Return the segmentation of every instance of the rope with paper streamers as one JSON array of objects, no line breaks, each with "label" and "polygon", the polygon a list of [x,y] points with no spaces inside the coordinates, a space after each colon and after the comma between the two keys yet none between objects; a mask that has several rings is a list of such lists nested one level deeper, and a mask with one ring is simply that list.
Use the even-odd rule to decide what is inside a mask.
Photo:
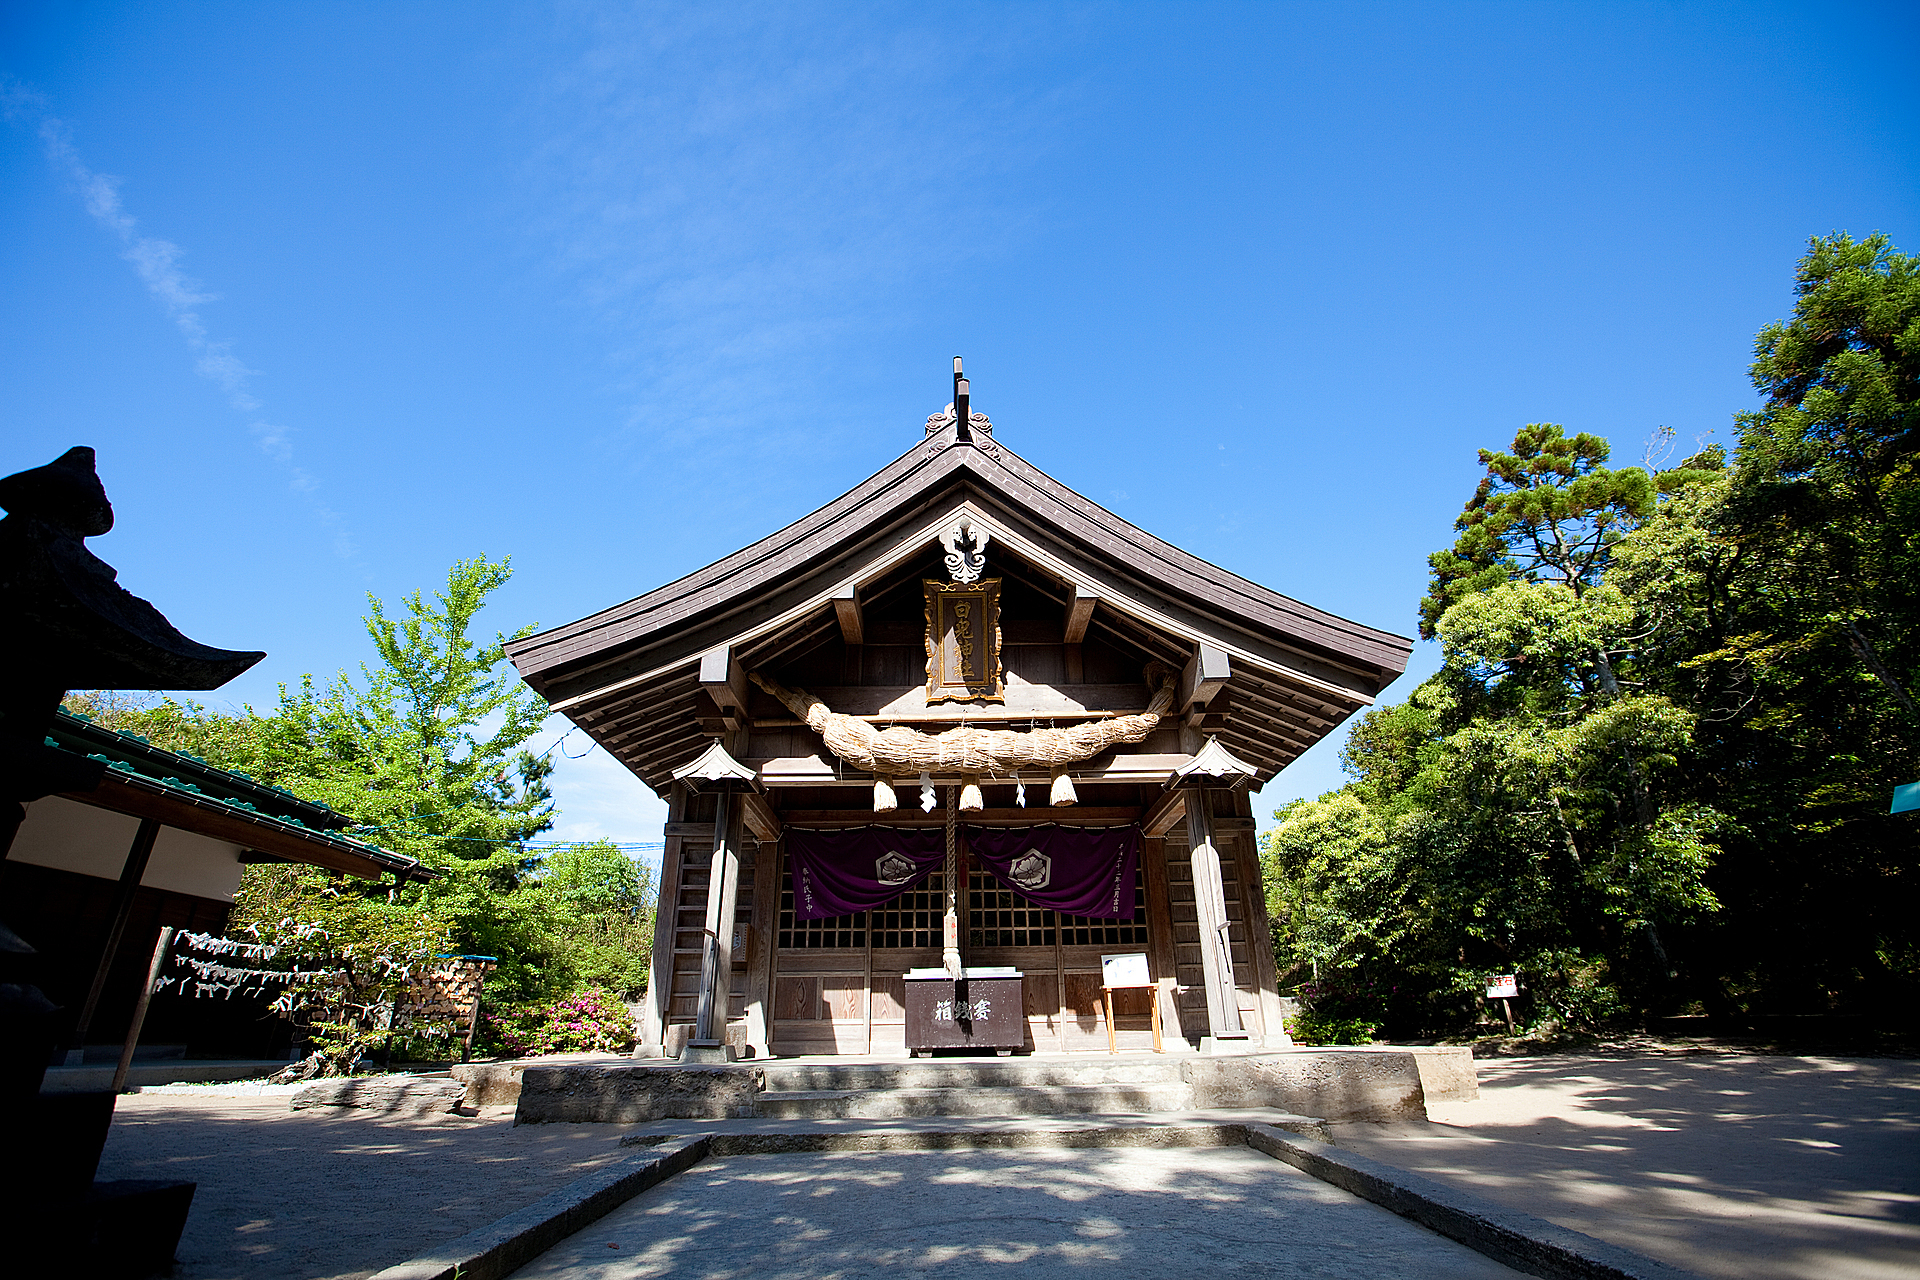
[{"label": "rope with paper streamers", "polygon": [[899,725],[880,730],[860,718],[831,711],[821,700],[802,689],[788,689],[758,672],[749,673],[753,682],[788,707],[809,728],[821,734],[829,748],[845,763],[876,774],[874,811],[885,812],[897,808],[892,779],[935,771],[961,774],[960,811],[976,811],[985,807],[979,788],[979,774],[1011,774],[1022,768],[1046,768],[1052,776],[1051,804],[1061,807],[1078,801],[1064,766],[1084,761],[1115,745],[1143,742],[1170,710],[1176,694],[1177,675],[1157,661],[1146,668],[1146,683],[1157,688],[1146,710],[1068,727],[1025,730],[986,730],[965,726],[933,734]]},{"label": "rope with paper streamers", "polygon": [[272,969],[230,964],[185,954],[190,951],[206,956],[227,957],[250,961],[273,960],[281,949],[271,944],[246,942],[203,933],[181,931],[174,936],[172,963],[190,972],[160,977],[155,984],[156,993],[177,986],[180,994],[195,998],[258,998],[269,994],[269,988],[279,984],[291,984],[329,974],[330,970]]}]

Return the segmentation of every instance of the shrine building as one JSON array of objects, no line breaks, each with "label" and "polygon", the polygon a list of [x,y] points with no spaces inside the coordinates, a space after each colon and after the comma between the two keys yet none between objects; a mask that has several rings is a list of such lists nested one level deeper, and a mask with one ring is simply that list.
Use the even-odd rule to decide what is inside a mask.
[{"label": "shrine building", "polygon": [[[1205,562],[1131,525],[1023,461],[975,411],[956,358],[953,401],[895,461],[817,511],[693,574],[580,620],[507,645],[510,658],[530,686],[669,803],[641,1056],[717,1059],[818,1054],[902,1056],[923,1046],[986,1045],[1026,1052],[1109,1050],[1151,1048],[1155,1012],[1170,1050],[1285,1044],[1249,794],[1362,708],[1405,669],[1412,642],[1323,612]],[[931,1039],[913,994],[938,987],[945,1039]],[[1143,986],[1107,991],[1122,955]]]}]

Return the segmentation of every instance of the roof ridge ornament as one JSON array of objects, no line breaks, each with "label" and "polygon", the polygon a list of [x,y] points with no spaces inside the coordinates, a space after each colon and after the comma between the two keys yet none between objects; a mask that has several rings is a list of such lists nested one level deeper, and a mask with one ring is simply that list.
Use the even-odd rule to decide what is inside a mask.
[{"label": "roof ridge ornament", "polygon": [[970,404],[970,385],[962,370],[962,358],[956,355],[953,360],[954,398],[942,412],[928,416],[926,423],[926,433],[930,438],[950,426],[955,428],[954,444],[975,444],[974,432],[990,437],[992,433],[992,425],[987,415],[972,412]]}]

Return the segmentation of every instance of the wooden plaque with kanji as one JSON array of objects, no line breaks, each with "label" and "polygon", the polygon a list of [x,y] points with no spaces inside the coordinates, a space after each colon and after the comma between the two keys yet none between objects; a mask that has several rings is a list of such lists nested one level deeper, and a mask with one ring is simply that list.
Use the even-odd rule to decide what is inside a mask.
[{"label": "wooden plaque with kanji", "polygon": [[927,704],[956,700],[1004,701],[999,604],[1001,580],[996,578],[961,584],[923,579],[926,600]]}]

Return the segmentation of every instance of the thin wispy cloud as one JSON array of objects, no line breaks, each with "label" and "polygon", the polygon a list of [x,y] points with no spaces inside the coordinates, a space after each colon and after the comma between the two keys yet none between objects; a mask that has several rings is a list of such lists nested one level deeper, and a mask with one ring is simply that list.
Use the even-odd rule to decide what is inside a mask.
[{"label": "thin wispy cloud", "polygon": [[233,353],[231,342],[211,337],[201,309],[219,298],[183,270],[184,250],[171,240],[145,234],[122,200],[120,178],[95,171],[81,158],[66,124],[46,111],[44,99],[16,84],[0,85],[0,101],[9,119],[34,125],[52,169],[77,195],[87,213],[120,244],[121,255],[178,330],[192,354],[197,374],[220,388],[229,406],[249,418],[248,429],[263,453],[286,471],[290,488],[304,495],[333,540],[336,553],[351,559],[356,553],[342,516],[313,497],[320,480],[295,460],[291,428],[270,423],[259,417],[264,406],[248,385],[258,374]]},{"label": "thin wispy cloud", "polygon": [[531,221],[608,351],[609,378],[625,401],[628,426],[654,443],[690,445],[718,431],[770,446],[764,423],[792,419],[791,405],[810,396],[810,367],[822,351],[860,348],[944,308],[964,307],[966,268],[1028,240],[1038,212],[1011,199],[1012,179],[1055,147],[1072,88],[1016,74],[1021,50],[1048,43],[1033,30],[1059,19],[1003,12],[990,32],[932,19],[877,39],[857,8],[730,9],[702,6],[586,4],[565,9],[576,56],[539,87],[526,115],[535,153],[525,172]]}]

